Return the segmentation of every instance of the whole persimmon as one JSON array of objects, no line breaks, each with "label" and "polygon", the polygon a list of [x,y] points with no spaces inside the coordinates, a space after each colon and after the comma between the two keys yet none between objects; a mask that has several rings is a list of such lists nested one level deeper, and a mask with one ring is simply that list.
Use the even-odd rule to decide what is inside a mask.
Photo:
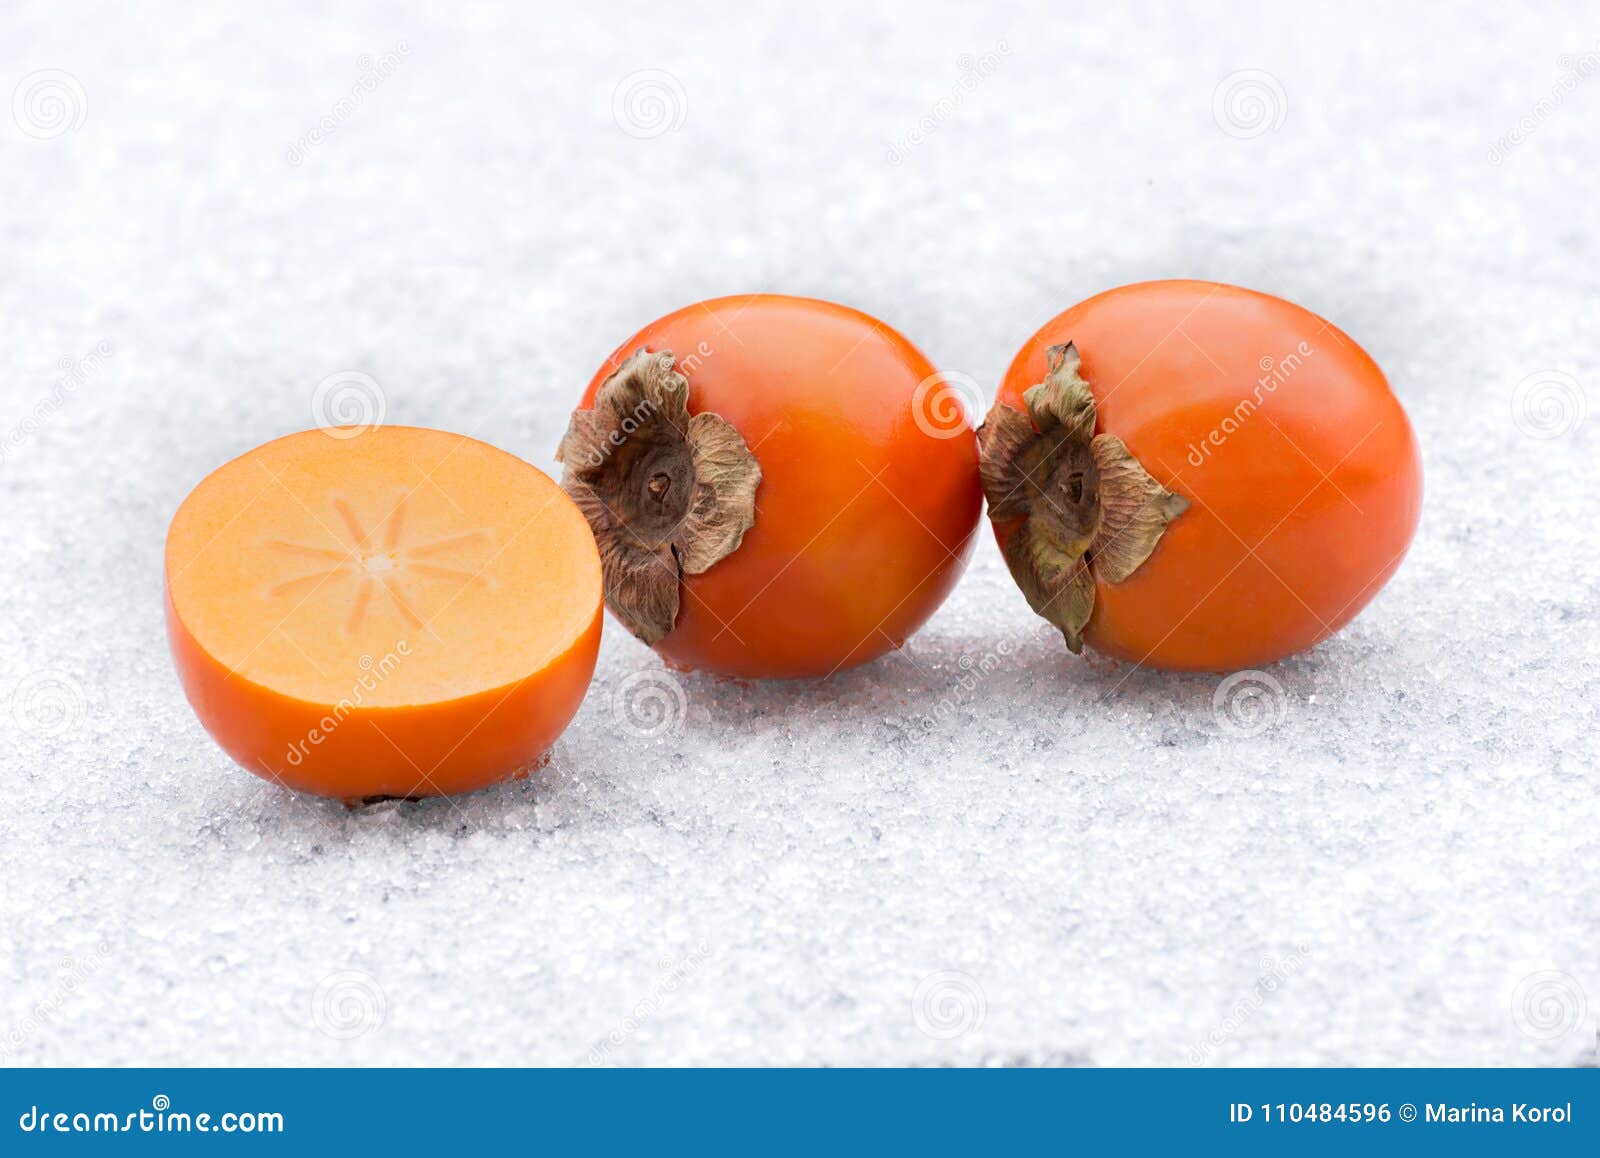
[{"label": "whole persimmon", "polygon": [[1291,302],[1227,284],[1177,280],[1132,284],[1089,298],[1046,323],[1016,354],[979,435],[982,482],[995,532],[1011,572],[1035,611],[1059,628],[1074,653],[1084,645],[1122,660],[1177,670],[1232,670],[1264,664],[1313,646],[1350,621],[1394,573],[1412,538],[1420,513],[1422,477],[1418,446],[1407,417],[1374,359],[1332,323]]},{"label": "whole persimmon", "polygon": [[558,451],[564,486],[588,519],[601,552],[606,602],[617,619],[676,668],[758,678],[822,677],[897,649],[941,604],[964,568],[981,510],[975,437],[951,384],[910,341],[879,320],[843,305],[797,297],[759,294],[710,300],[683,308],[652,323],[621,345],[590,382]]}]

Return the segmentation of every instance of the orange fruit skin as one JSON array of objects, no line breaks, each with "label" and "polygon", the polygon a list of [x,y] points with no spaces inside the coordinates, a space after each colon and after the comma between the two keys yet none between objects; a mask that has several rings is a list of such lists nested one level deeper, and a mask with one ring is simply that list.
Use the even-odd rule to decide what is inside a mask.
[{"label": "orange fruit skin", "polygon": [[[1422,506],[1422,467],[1412,426],[1373,358],[1338,328],[1305,308],[1269,295],[1218,283],[1175,280],[1130,284],[1087,299],[1046,323],[1017,353],[998,392],[998,400],[1021,409],[1023,391],[1045,379],[1048,347],[1074,341],[1098,406],[1097,433],[1117,434],[1158,482],[1192,501],[1139,570],[1119,585],[1096,581],[1096,604],[1084,638],[1092,648],[1119,659],[1166,669],[1226,671],[1263,665],[1311,647],[1353,619],[1395,572],[1413,536]],[[1002,547],[1016,524],[994,528]]]},{"label": "orange fruit skin", "polygon": [[[689,384],[688,410],[716,412],[738,430],[762,467],[754,525],[734,552],[701,574],[683,576],[677,625],[655,648],[672,666],[752,678],[818,677],[858,665],[901,645],[941,604],[964,570],[981,510],[975,439],[969,421],[945,423],[947,438],[930,435],[913,414],[918,388],[938,373],[927,357],[897,331],[864,313],[829,301],[756,293],[701,302],[663,317],[622,343],[592,379],[579,406],[589,408],[601,383],[637,349],[671,350]],[[934,392],[923,391],[924,417]]]},{"label": "orange fruit skin", "polygon": [[[575,715],[591,681],[598,653],[602,618],[598,606],[591,627],[557,661],[531,677],[507,687],[441,703],[405,708],[360,707],[350,713],[315,746],[305,739],[334,709],[334,705],[298,700],[253,683],[231,672],[207,653],[178,619],[169,594],[165,602],[170,649],[188,700],[208,733],[238,764],[264,778],[304,792],[348,800],[376,796],[421,797],[470,792],[507,778],[549,749]],[[301,753],[297,763],[287,753]]]},{"label": "orange fruit skin", "polygon": [[[343,443],[314,430],[274,440],[218,468],[191,493],[174,517],[165,554],[164,608],[170,649],[184,692],[206,731],[242,768],[299,791],[350,800],[379,796],[423,797],[472,791],[529,769],[575,716],[595,671],[603,620],[598,553],[583,518],[555,483],[528,463],[476,440],[417,427],[377,427]],[[400,526],[417,540],[451,534],[450,518],[440,524],[438,511],[459,511],[459,518],[489,522],[521,500],[536,504],[540,515],[517,523],[457,573],[497,576],[485,595],[476,586],[408,578],[407,605],[430,621],[406,626],[382,600],[370,601],[364,634],[296,625],[293,616],[320,599],[340,608],[351,603],[345,562],[309,564],[342,568],[332,580],[305,594],[306,582],[274,601],[258,591],[284,577],[267,537],[285,533],[282,515],[264,511],[275,501],[290,514],[306,513],[297,538],[336,533],[337,520],[313,518],[313,509],[329,484],[380,534],[387,523],[371,518],[422,477],[417,458],[434,458],[433,494],[420,482]],[[356,699],[355,680],[396,646],[404,652],[379,692]],[[532,658],[542,626],[532,628],[533,642],[510,640],[510,625],[549,612],[551,657]],[[267,643],[282,635],[303,664],[266,663]],[[344,447],[376,450],[373,459],[348,472],[338,469]],[[395,463],[396,490],[370,482],[373,472]],[[232,624],[246,640],[262,640],[245,655],[230,637]],[[497,687],[475,677],[485,672],[510,673]],[[436,631],[453,604],[462,620]],[[434,553],[426,562],[437,572],[451,557]],[[245,576],[244,587],[226,587],[222,574]],[[255,488],[250,469],[277,479]],[[557,582],[567,594],[559,599],[542,593]],[[310,459],[319,463],[309,482],[301,468]],[[461,473],[446,489],[438,481],[451,470]],[[435,509],[431,528],[422,506],[426,497]],[[365,482],[384,500],[374,506]],[[507,562],[519,546],[528,554]]]}]

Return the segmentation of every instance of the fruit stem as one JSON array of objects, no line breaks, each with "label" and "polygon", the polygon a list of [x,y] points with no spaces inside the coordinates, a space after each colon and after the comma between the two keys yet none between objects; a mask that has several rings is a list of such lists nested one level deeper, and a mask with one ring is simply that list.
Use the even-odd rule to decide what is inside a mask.
[{"label": "fruit stem", "polygon": [[1084,633],[1094,609],[1096,582],[1119,584],[1135,572],[1154,552],[1168,524],[1188,509],[1189,501],[1157,484],[1116,435],[1094,433],[1098,412],[1090,386],[1080,373],[1081,359],[1074,343],[1048,348],[1046,379],[1023,393],[1026,413],[997,400],[978,432],[981,482],[992,520],[999,531],[1006,563],[1033,610],[1060,629],[1070,651],[1081,653]]},{"label": "fruit stem", "polygon": [[683,575],[702,573],[737,549],[755,519],[755,494],[762,478],[759,464],[736,429],[715,413],[687,413],[688,383],[670,352],[639,349],[598,388],[592,409],[576,409],[555,456],[564,466],[562,485],[588,520],[600,551],[607,604],[626,628],[649,645],[671,632],[678,614]]}]

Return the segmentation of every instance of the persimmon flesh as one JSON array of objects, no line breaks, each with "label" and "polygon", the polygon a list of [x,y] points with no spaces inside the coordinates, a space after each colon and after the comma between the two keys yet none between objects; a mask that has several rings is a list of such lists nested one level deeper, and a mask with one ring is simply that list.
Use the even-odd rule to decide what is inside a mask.
[{"label": "persimmon flesh", "polygon": [[[1090,605],[1080,638],[1092,648],[1122,660],[1179,670],[1233,670],[1265,664],[1311,647],[1356,617],[1398,567],[1417,527],[1423,485],[1418,445],[1406,415],[1374,360],[1336,325],[1297,305],[1259,292],[1204,281],[1162,281],[1124,286],[1083,301],[1045,324],[1017,353],[998,392],[995,407],[1028,414],[1031,388],[1056,379],[1088,386],[1094,441],[1114,435],[1152,481],[1143,512],[1160,511],[1147,555],[1126,576],[1108,577],[1097,544],[1087,548],[1081,579],[1093,587],[1047,606],[1047,619],[1080,593]],[[989,493],[991,517],[1008,492],[1026,493],[1058,523],[1096,469],[1073,476],[1037,447],[1027,472],[1011,471],[1018,484]],[[1015,574],[1023,554],[1012,541],[1036,515],[1018,516],[1020,497],[1002,508],[994,530]],[[1067,584],[1039,588],[1037,569],[1030,601],[1046,603]],[[985,490],[1004,472],[986,449]],[[994,410],[982,438],[995,442]]]},{"label": "persimmon flesh", "polygon": [[607,602],[620,620],[675,667],[757,678],[818,677],[860,664],[901,645],[940,605],[963,570],[981,508],[973,430],[949,384],[911,342],[882,322],[842,304],[757,293],[697,303],[653,322],[619,346],[589,383],[561,448],[565,484],[594,527],[606,573]]}]

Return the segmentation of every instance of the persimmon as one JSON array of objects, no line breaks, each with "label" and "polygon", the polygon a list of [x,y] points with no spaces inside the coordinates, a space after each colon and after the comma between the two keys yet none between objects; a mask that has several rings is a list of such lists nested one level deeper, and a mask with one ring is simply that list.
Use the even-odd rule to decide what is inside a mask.
[{"label": "persimmon", "polygon": [[468,791],[521,772],[545,752],[575,714],[593,674],[601,631],[601,571],[589,528],[562,490],[534,466],[479,441],[435,430],[388,426],[308,431],[277,439],[227,463],[203,480],[175,512],[166,544],[166,612],[170,643],[183,687],[203,725],[234,760],[255,773],[300,790],[350,800],[384,796],[415,797]]},{"label": "persimmon", "polygon": [[590,381],[559,449],[564,485],[588,520],[600,549],[607,603],[616,618],[675,667],[757,678],[819,677],[862,663],[901,645],[943,601],[964,568],[981,510],[974,429],[959,407],[959,392],[910,341],[875,317],[831,302],[767,293],[699,302],[654,321],[618,347]]},{"label": "persimmon", "polygon": [[1015,356],[979,435],[982,479],[994,530],[1010,569],[1034,610],[1060,629],[1071,651],[1087,645],[1115,658],[1169,669],[1231,670],[1265,664],[1315,645],[1351,620],[1395,572],[1412,538],[1420,513],[1422,478],[1418,445],[1406,415],[1374,359],[1332,323],[1289,301],[1237,287],[1201,281],[1159,281],[1124,286],[1088,299],[1047,322]]}]

